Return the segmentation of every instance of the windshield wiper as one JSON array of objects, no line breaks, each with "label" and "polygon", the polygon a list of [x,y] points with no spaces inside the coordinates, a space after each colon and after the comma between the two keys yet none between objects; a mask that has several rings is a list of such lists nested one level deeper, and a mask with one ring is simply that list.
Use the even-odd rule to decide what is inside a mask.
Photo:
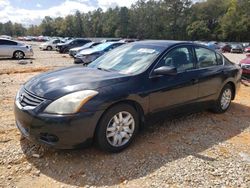
[{"label": "windshield wiper", "polygon": [[107,71],[107,72],[111,72],[111,70],[106,69],[99,67],[97,67],[98,70]]}]

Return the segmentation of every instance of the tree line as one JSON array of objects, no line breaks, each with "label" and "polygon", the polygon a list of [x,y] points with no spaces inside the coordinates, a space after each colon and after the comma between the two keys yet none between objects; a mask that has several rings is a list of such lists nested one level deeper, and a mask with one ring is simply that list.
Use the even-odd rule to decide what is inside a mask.
[{"label": "tree line", "polygon": [[129,8],[123,7],[109,8],[106,12],[99,8],[94,11],[86,13],[81,13],[81,9],[73,15],[69,15],[64,18],[60,17],[54,18],[47,16],[43,19],[40,25],[31,25],[28,29],[19,24],[10,22],[4,23],[0,23],[0,34],[4,34],[14,36],[29,35],[36,36],[40,35],[49,36],[74,37],[118,37],[127,38],[150,39],[163,39],[186,40],[210,40],[233,41],[250,41],[250,13],[249,9],[250,5],[250,0],[208,0],[194,3],[190,0],[139,0]]}]

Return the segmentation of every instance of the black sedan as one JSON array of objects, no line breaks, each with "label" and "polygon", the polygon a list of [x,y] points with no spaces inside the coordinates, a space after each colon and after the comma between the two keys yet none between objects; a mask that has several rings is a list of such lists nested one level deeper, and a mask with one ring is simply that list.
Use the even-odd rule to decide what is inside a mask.
[{"label": "black sedan", "polygon": [[87,39],[83,39],[79,38],[77,39],[73,39],[68,41],[64,43],[60,43],[56,45],[56,50],[60,53],[68,53],[70,49],[77,47],[79,47],[85,45],[87,43],[91,42],[91,41]]},{"label": "black sedan", "polygon": [[217,113],[223,113],[228,109],[237,92],[240,84],[241,70],[239,66],[232,63],[222,55],[202,45],[191,43],[171,41],[142,41],[124,45],[115,49],[99,58],[86,67],[80,65],[38,75],[24,84],[16,95],[14,107],[15,111],[16,125],[24,136],[31,140],[58,148],[76,148],[95,142],[101,149],[111,152],[118,152],[126,148],[134,139],[140,127],[147,123],[149,118],[164,111],[165,116],[169,110],[194,104],[201,104],[202,108],[211,109]]}]

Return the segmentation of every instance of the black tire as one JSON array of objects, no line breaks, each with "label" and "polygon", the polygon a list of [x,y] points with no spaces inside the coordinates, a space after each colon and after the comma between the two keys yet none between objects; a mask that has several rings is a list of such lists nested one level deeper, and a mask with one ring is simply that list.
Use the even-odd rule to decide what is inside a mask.
[{"label": "black tire", "polygon": [[69,50],[70,49],[66,48],[62,50],[62,53],[66,54],[67,52],[68,54]]},{"label": "black tire", "polygon": [[[139,127],[139,119],[137,111],[131,106],[127,104],[123,103],[124,104],[119,104],[112,107],[106,111],[100,120],[96,130],[95,139],[96,143],[100,149],[101,149],[107,152],[111,152],[114,153],[119,152],[123,150],[129,146],[134,139],[138,131]],[[115,146],[111,145],[111,144],[107,137],[107,129],[111,122],[111,121],[115,115],[116,115],[120,112],[127,112],[133,117],[134,123],[134,130],[129,139],[124,145],[120,146]]]},{"label": "black tire", "polygon": [[51,45],[50,47],[49,45],[47,48],[48,51],[51,51],[52,49]]},{"label": "black tire", "polygon": [[22,51],[15,51],[13,54],[13,58],[16,59],[22,59],[26,56],[25,55]]},{"label": "black tire", "polygon": [[[230,84],[226,84],[221,91],[220,95],[219,96],[219,97],[215,103],[213,108],[212,109],[213,112],[215,113],[222,114],[220,113],[225,113],[229,108],[231,104],[231,102],[233,95],[233,90],[231,85]],[[223,107],[222,102],[222,98],[225,91],[227,91],[230,90],[231,94],[231,98],[229,104],[225,107],[223,109],[222,105]]]}]

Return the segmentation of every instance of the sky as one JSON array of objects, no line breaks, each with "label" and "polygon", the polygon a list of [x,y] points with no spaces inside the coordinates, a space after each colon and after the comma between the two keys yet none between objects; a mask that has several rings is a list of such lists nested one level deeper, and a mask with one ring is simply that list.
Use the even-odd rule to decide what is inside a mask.
[{"label": "sky", "polygon": [[72,14],[77,10],[81,12],[86,12],[94,10],[100,7],[104,10],[110,7],[124,6],[129,7],[138,0],[0,0],[0,22],[4,23],[10,20],[10,21],[24,24],[26,26],[33,24],[39,24],[45,16],[57,17],[59,16],[63,17],[67,15]]}]

